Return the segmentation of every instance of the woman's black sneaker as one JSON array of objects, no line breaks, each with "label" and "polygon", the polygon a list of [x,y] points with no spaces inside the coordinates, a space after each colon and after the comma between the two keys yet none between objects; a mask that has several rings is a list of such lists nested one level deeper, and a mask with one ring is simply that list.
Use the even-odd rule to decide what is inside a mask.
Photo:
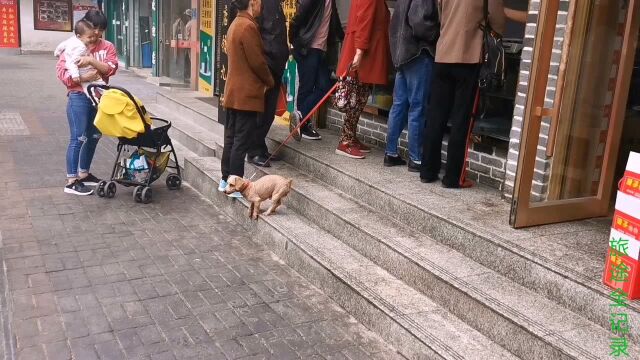
[{"label": "woman's black sneaker", "polygon": [[408,163],[399,156],[395,156],[385,155],[384,160],[384,166],[386,167],[399,166],[403,166],[407,164]]},{"label": "woman's black sneaker", "polygon": [[74,182],[65,186],[64,191],[65,193],[84,196],[85,195],[90,195],[92,194],[94,190],[89,188],[83,183],[76,179]]},{"label": "woman's black sneaker", "polygon": [[78,180],[85,185],[90,186],[97,186],[101,179],[97,178],[97,177],[90,173],[85,177],[81,179]]},{"label": "woman's black sneaker", "polygon": [[320,134],[314,129],[312,124],[308,121],[302,128],[301,132],[302,134],[302,138],[309,140],[321,140],[322,138]]}]

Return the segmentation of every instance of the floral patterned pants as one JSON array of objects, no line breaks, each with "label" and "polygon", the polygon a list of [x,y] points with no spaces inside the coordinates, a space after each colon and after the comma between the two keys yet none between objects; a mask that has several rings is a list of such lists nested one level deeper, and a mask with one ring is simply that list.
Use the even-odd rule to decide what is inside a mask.
[{"label": "floral patterned pants", "polygon": [[366,84],[362,84],[357,88],[356,99],[356,107],[347,111],[344,117],[344,124],[342,128],[340,142],[350,142],[356,139],[357,127],[360,116],[366,105],[371,92],[371,86]]}]

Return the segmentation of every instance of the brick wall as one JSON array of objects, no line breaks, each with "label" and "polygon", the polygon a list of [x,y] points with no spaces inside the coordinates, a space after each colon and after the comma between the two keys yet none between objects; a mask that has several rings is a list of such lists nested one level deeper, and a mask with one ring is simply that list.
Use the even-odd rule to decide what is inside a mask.
[{"label": "brick wall", "polygon": [[[529,14],[525,31],[525,37],[523,41],[524,48],[522,53],[520,74],[510,140],[503,193],[504,197],[508,199],[512,198],[519,156],[520,144],[523,122],[529,89],[530,74],[533,57],[533,50],[538,29],[537,25],[540,8],[540,0],[531,0],[529,6]],[[560,10],[558,15],[550,68],[545,99],[545,107],[549,108],[553,107],[555,98],[557,82],[567,21],[569,4],[569,0],[560,0]],[[532,200],[541,200],[547,195],[552,161],[545,155],[550,126],[550,119],[545,116],[542,121],[532,188]]]},{"label": "brick wall", "polygon": [[[508,144],[505,142],[496,141],[495,143],[489,144],[474,144],[469,152],[469,159],[467,171],[467,177],[477,182],[502,190],[504,181]],[[373,115],[364,113],[361,117],[358,126],[358,135],[361,141],[382,148],[386,147],[387,121],[387,117]],[[343,123],[343,114],[333,109],[329,109],[327,113],[327,127],[335,131],[339,131]],[[399,151],[403,157],[407,158],[407,149],[408,145],[406,129],[401,135],[399,142]],[[445,137],[442,153],[444,161],[446,157],[447,139]]]}]

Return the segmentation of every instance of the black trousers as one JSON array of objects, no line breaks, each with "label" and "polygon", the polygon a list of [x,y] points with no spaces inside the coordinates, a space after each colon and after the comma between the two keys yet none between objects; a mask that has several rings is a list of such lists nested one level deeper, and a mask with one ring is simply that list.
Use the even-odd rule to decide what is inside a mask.
[{"label": "black trousers", "polygon": [[274,121],[277,105],[281,90],[282,75],[278,76],[276,74],[272,73],[275,85],[265,93],[265,111],[260,115],[254,135],[252,143],[248,152],[248,156],[252,157],[260,155],[264,155],[268,152],[268,148],[266,144],[266,137]]},{"label": "black trousers", "polygon": [[226,121],[224,131],[224,146],[221,165],[222,175],[222,179],[226,181],[230,175],[235,175],[243,178],[244,174],[245,158],[248,150],[251,145],[260,113],[256,112],[227,109]]},{"label": "black trousers", "polygon": [[428,180],[433,180],[438,176],[441,166],[441,159],[442,141],[448,122],[452,124],[447,150],[447,158],[444,177],[442,181],[445,185],[454,187],[463,183],[462,174],[465,158],[472,112],[476,94],[479,70],[479,64],[455,64],[435,63],[433,75],[430,105],[427,116],[423,147],[423,156],[421,178]]}]

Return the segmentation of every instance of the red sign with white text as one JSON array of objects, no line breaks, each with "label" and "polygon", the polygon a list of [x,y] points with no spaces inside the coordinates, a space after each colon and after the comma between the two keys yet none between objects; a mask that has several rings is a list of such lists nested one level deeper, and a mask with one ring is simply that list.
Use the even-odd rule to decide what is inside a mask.
[{"label": "red sign with white text", "polygon": [[0,0],[0,48],[19,48],[19,31],[18,10],[18,0]]}]

